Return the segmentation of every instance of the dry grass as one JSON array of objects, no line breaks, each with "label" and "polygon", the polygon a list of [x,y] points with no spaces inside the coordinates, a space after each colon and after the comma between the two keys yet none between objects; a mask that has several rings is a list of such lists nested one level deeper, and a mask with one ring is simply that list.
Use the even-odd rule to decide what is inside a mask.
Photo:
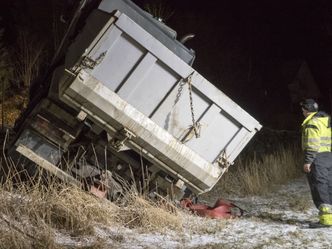
[{"label": "dry grass", "polygon": [[[35,244],[39,248],[58,248],[54,241],[54,235],[56,230],[65,231],[72,236],[85,235],[93,235],[94,231],[94,225],[99,223],[107,225],[113,225],[118,208],[113,204],[107,201],[104,202],[88,193],[74,187],[53,185],[46,188],[39,186],[28,187],[24,185],[9,191],[7,182],[7,186],[0,188],[1,203],[0,204],[0,221],[4,225],[0,227],[2,235],[1,238],[9,243],[16,237],[15,243],[18,244],[12,248],[34,248]],[[21,240],[26,241],[26,247],[21,247]]]},{"label": "dry grass", "polygon": [[27,103],[27,99],[28,99],[26,95],[22,94],[23,95],[16,95],[9,97],[5,97],[5,102],[0,104],[0,113],[2,113],[2,108],[4,108],[4,117],[1,116],[3,115],[0,115],[0,122],[1,126],[3,124],[8,127],[13,127],[15,121],[21,113],[24,108],[26,107]]},{"label": "dry grass", "polygon": [[[180,231],[182,228],[183,222],[181,214],[177,211],[175,207],[163,202],[153,202],[143,195],[138,195],[134,193],[129,192],[125,196],[120,205],[122,209],[118,214],[117,221],[130,228],[140,228],[144,230],[151,231],[163,231],[169,229]],[[171,206],[173,208],[168,208]]]},{"label": "dry grass", "polygon": [[[122,199],[114,203],[104,199],[100,199],[91,194],[76,187],[63,184],[53,180],[45,184],[37,180],[33,183],[23,183],[19,185],[14,185],[9,177],[5,184],[0,185],[0,235],[0,249],[5,248],[62,248],[62,245],[55,242],[55,236],[56,232],[64,233],[74,238],[95,235],[95,227],[101,225],[118,227],[123,226],[131,228],[138,228],[144,231],[163,231],[167,229],[182,230],[182,220],[175,207],[165,201],[157,202],[150,201],[145,194],[141,194],[137,192],[136,188],[129,188]],[[104,243],[97,240],[85,248],[105,248]]]},{"label": "dry grass", "polygon": [[248,195],[253,194],[261,194],[272,190],[275,185],[284,183],[301,175],[301,168],[300,164],[301,160],[301,152],[297,146],[290,145],[288,146],[281,146],[273,152],[259,157],[251,155],[249,159],[241,157],[237,160],[234,166],[231,166],[229,170],[215,187],[223,192]]},{"label": "dry grass", "polygon": [[9,229],[11,230],[0,230],[0,248],[3,249],[14,249],[18,248],[22,249],[41,248],[57,248],[52,246],[51,246],[47,243],[42,243],[44,244],[39,243],[35,240],[31,240],[25,236],[24,236],[19,232],[13,229]]}]

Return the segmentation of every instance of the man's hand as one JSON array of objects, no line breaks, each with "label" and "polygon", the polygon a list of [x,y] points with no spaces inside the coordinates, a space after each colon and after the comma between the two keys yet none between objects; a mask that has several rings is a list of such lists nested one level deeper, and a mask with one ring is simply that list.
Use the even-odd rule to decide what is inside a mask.
[{"label": "man's hand", "polygon": [[305,173],[309,173],[311,170],[311,164],[304,164],[303,169]]}]

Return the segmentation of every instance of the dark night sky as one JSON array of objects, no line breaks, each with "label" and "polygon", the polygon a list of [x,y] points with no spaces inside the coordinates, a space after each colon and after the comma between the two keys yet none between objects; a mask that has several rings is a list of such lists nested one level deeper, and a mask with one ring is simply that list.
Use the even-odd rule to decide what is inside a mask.
[{"label": "dark night sky", "polygon": [[[186,44],[196,51],[197,58],[194,67],[233,99],[264,122],[274,121],[272,116],[280,116],[271,114],[286,112],[292,109],[287,86],[295,77],[294,68],[285,67],[289,62],[306,60],[323,95],[318,100],[327,111],[330,105],[329,94],[332,84],[332,2],[319,0],[268,1],[260,0],[246,1],[242,0],[228,1],[195,1],[183,0],[181,1],[167,1],[174,6],[174,14],[168,21],[169,25],[178,31],[179,36],[192,32],[196,34],[195,38]],[[312,97],[308,92],[305,97]],[[292,112],[298,112],[297,108]]]},{"label": "dark night sky", "polygon": [[[319,100],[327,110],[330,104],[328,99],[332,84],[332,1],[322,0],[280,0],[276,1],[256,0],[208,0],[204,1],[184,0],[161,0],[164,6],[174,14],[166,20],[167,24],[177,31],[179,38],[188,33],[194,33],[196,37],[185,44],[196,51],[196,58],[193,67],[264,124],[279,127],[284,125],[279,121],[291,118],[286,115],[292,108],[287,86],[295,77],[296,69],[285,66],[290,62],[306,60],[323,95]],[[12,1],[2,1],[0,10],[7,18],[11,12],[16,18],[20,16],[34,22],[38,25],[30,25],[29,28],[39,30],[50,30],[50,25],[45,21],[50,14],[46,12],[47,6],[62,2],[73,3],[73,0],[61,1],[47,1],[37,0],[31,1],[16,0]],[[135,2],[142,7],[147,3],[156,3],[158,0],[135,0]],[[21,3],[21,9],[8,9],[8,6],[13,6],[17,3]],[[12,27],[13,23],[8,22],[7,26]],[[293,114],[299,110],[294,108]]]}]

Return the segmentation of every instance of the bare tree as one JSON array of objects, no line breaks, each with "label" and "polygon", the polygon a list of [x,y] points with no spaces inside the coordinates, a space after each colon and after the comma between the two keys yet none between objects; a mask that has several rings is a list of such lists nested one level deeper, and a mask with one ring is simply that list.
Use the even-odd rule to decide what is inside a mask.
[{"label": "bare tree", "polygon": [[17,79],[16,81],[23,85],[24,88],[28,88],[33,80],[38,76],[40,71],[40,67],[43,61],[44,51],[44,47],[43,43],[39,41],[31,35],[28,31],[23,29],[18,32],[17,42],[14,53],[15,75]]},{"label": "bare tree", "polygon": [[5,110],[4,106],[5,98],[6,91],[9,85],[9,81],[12,75],[12,68],[9,62],[8,50],[4,44],[3,37],[4,30],[0,28],[0,74],[1,94],[1,128],[3,129],[5,125]]}]

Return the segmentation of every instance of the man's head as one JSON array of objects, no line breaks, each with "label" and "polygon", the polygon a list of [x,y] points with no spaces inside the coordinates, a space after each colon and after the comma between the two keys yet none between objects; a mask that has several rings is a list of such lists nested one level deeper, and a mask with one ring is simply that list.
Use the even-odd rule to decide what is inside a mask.
[{"label": "man's head", "polygon": [[302,108],[302,109],[304,116],[306,116],[310,113],[315,112],[317,112],[319,107],[318,106],[317,102],[315,100],[311,99],[306,99],[300,103],[300,105]]}]

